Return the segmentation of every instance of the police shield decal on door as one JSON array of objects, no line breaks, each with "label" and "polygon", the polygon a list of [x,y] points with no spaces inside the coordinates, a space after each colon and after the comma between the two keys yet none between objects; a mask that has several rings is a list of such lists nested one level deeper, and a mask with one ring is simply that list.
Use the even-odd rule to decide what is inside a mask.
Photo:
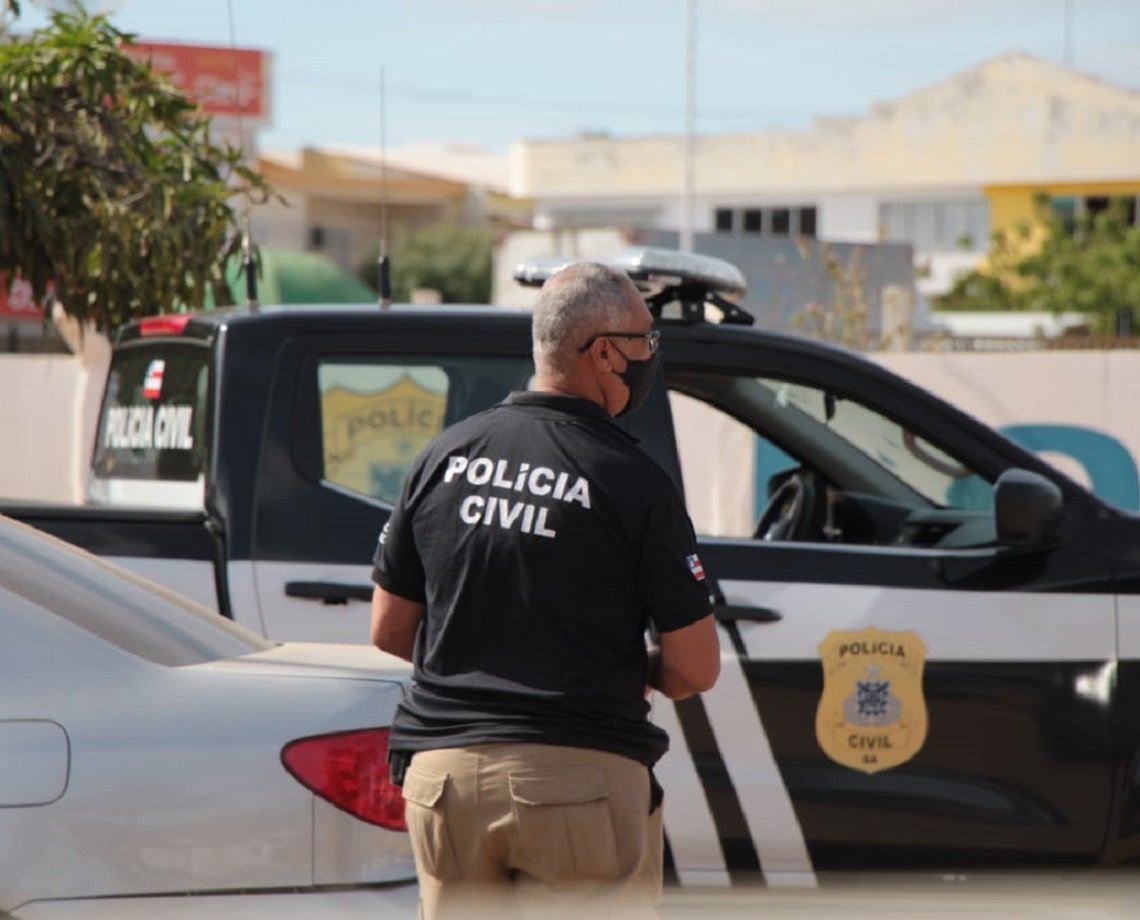
[{"label": "police shield decal on door", "polygon": [[[726,640],[721,681],[699,699],[712,731],[690,731],[694,718],[677,705],[683,740],[671,731],[674,745],[694,762],[718,840],[712,840],[732,882],[744,881],[756,862],[767,885],[788,884],[790,846],[798,836],[806,876],[832,869],[990,865],[1011,856],[1088,859],[1099,851],[1111,797],[1111,712],[1106,696],[1092,693],[1095,679],[1115,657],[1114,598],[1109,594],[1006,592],[1000,594],[722,579],[720,585],[729,603],[779,612],[778,621],[721,623]],[[669,823],[675,795],[665,815],[680,880],[707,824],[687,815]],[[864,572],[879,555],[901,581],[920,556],[879,550],[861,554]],[[818,556],[816,547],[769,547],[786,569],[798,567],[792,556]],[[701,553],[708,570],[727,568],[727,560],[706,544]]]},{"label": "police shield decal on door", "polygon": [[922,685],[926,647],[914,632],[888,632],[874,628],[859,631],[831,631],[819,647],[823,667],[824,687],[816,717],[816,733],[821,749],[835,762],[868,773],[893,768],[911,759],[922,746],[927,734],[927,714]]}]

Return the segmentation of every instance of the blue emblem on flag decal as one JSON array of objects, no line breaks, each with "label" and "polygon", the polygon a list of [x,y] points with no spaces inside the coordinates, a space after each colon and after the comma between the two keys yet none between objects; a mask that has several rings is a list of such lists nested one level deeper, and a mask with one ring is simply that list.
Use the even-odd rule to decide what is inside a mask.
[{"label": "blue emblem on flag decal", "polygon": [[686,561],[695,579],[699,581],[705,580],[705,574],[699,556],[694,554],[686,557]]}]

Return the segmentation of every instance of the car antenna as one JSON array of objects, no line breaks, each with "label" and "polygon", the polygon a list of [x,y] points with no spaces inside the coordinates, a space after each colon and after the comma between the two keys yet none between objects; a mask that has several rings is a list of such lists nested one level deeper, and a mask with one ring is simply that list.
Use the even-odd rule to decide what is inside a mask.
[{"label": "car antenna", "polygon": [[242,251],[242,271],[245,279],[246,295],[246,306],[257,309],[258,303],[257,278],[257,264],[252,254],[249,226],[248,210],[246,216],[246,229],[243,234]]},{"label": "car antenna", "polygon": [[382,309],[387,309],[392,301],[390,262],[387,252],[388,234],[388,203],[386,173],[385,103],[384,67],[380,67],[380,145],[381,227],[377,267],[378,277],[378,306]]},{"label": "car antenna", "polygon": [[[242,236],[242,253],[241,270],[245,280],[246,306],[255,310],[258,306],[257,275],[257,262],[253,255],[253,248],[251,238],[251,220],[249,199],[245,196],[243,204],[243,214],[244,230]],[[246,143],[242,110],[242,82],[238,64],[232,0],[227,0],[231,53],[236,101],[236,110],[238,145],[243,159],[246,155]]]}]

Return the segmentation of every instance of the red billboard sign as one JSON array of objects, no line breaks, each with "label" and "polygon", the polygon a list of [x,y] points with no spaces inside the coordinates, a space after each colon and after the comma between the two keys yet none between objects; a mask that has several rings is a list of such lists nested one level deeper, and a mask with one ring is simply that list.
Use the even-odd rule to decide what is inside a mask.
[{"label": "red billboard sign", "polygon": [[31,283],[23,279],[17,278],[9,282],[5,276],[0,275],[0,318],[7,319],[42,319],[43,313],[41,306],[33,300]]},{"label": "red billboard sign", "polygon": [[269,113],[267,70],[267,53],[251,49],[150,42],[141,41],[125,46],[124,50],[136,59],[148,61],[154,70],[167,75],[175,86],[189,98],[199,103],[207,114],[218,116],[240,116],[267,121]]}]

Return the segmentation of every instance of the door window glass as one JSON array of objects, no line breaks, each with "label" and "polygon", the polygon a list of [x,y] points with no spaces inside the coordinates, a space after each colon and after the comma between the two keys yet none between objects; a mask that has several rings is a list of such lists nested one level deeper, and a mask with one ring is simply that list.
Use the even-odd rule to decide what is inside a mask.
[{"label": "door window glass", "polygon": [[[775,405],[782,414],[800,413],[814,421],[816,432],[828,431],[838,436],[843,442],[937,506],[974,507],[987,504],[988,496],[971,487],[971,471],[930,442],[863,404],[813,387],[770,379],[757,379],[754,384],[774,395]],[[810,434],[811,428],[809,424],[805,430]]]},{"label": "door window glass", "polygon": [[[759,460],[756,433],[745,424],[705,402],[671,391],[669,399],[678,438],[678,450],[689,515],[698,534],[739,537],[751,536],[756,522],[756,498],[755,477],[749,474]],[[716,444],[716,449],[709,450],[709,444]]]},{"label": "door window glass", "polygon": [[814,495],[817,526],[801,530],[798,539],[881,544],[962,541],[961,545],[977,545],[992,539],[992,485],[946,449],[868,405],[834,391],[778,379],[674,372],[670,375],[671,401],[690,515],[698,532],[711,536],[746,537],[759,535],[758,527],[773,497],[792,476],[811,477],[804,490]]},{"label": "door window glass", "polygon": [[402,360],[359,357],[327,358],[318,363],[316,383],[319,391],[324,481],[392,505],[397,500],[406,476],[419,452],[448,425],[497,404],[513,390],[525,389],[533,372],[533,364],[527,359],[419,358]]}]

